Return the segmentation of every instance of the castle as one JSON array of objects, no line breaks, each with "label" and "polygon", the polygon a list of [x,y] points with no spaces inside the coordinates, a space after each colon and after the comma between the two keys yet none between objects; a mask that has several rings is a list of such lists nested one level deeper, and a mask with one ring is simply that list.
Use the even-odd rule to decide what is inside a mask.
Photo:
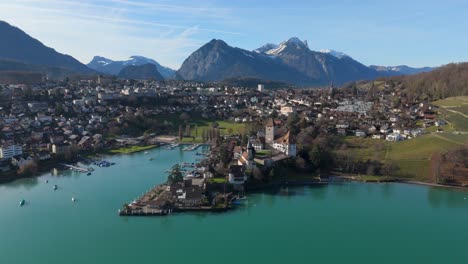
[{"label": "castle", "polygon": [[267,123],[265,128],[265,132],[264,145],[261,139],[249,139],[246,150],[238,154],[237,164],[244,166],[247,171],[251,171],[256,166],[254,160],[256,151],[260,151],[266,148],[270,148],[284,154],[289,157],[293,157],[297,155],[297,149],[294,138],[288,130],[286,134],[280,137],[276,137],[277,135],[277,130],[274,123],[273,119],[270,119]]},{"label": "castle", "polygon": [[265,130],[265,144],[282,153],[288,156],[296,156],[297,152],[297,149],[295,141],[289,130],[283,137],[276,138],[276,128],[273,119],[269,119],[266,125]]}]

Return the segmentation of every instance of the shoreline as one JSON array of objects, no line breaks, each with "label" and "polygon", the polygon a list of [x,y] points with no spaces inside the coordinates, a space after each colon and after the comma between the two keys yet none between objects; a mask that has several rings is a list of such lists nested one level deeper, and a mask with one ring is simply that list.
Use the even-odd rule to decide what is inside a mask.
[{"label": "shoreline", "polygon": [[351,175],[347,176],[333,176],[329,178],[332,178],[344,180],[355,182],[368,183],[400,183],[416,185],[439,188],[453,189],[468,190],[468,186],[447,185],[435,183],[425,182],[415,180],[398,178],[390,178],[382,180],[362,180],[358,178],[361,176],[354,176]]}]

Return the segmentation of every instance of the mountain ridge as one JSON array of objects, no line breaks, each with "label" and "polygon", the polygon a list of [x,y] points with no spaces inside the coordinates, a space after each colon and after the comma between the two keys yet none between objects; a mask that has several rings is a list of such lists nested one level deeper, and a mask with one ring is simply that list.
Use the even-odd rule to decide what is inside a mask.
[{"label": "mountain ridge", "polygon": [[155,65],[159,73],[166,79],[171,79],[175,77],[175,73],[176,71],[168,67],[163,66],[156,61],[152,59],[143,56],[133,55],[127,60],[116,61],[100,56],[96,56],[86,65],[89,67],[97,71],[102,73],[114,75],[118,75],[121,70],[130,65],[136,66],[140,66],[149,63]]},{"label": "mountain ridge", "polygon": [[62,68],[83,74],[92,74],[94,71],[88,68],[88,67],[69,55],[60,53],[54,49],[46,46],[38,40],[32,37],[22,30],[4,21],[0,21],[0,34],[2,37],[2,41],[0,41],[0,59],[15,61],[26,64],[48,67],[53,67]]}]

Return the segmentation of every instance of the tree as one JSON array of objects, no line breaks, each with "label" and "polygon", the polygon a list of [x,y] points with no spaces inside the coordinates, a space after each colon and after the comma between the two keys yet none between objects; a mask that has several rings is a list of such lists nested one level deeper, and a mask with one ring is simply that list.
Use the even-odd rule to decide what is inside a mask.
[{"label": "tree", "polygon": [[181,114],[179,118],[181,118],[179,119],[185,123],[190,119],[190,115],[187,113],[185,112]]},{"label": "tree", "polygon": [[179,139],[182,140],[183,138],[183,132],[182,125],[179,125]]},{"label": "tree", "polygon": [[270,117],[275,118],[277,118],[279,114],[278,113],[276,110],[273,110],[270,116]]},{"label": "tree", "polygon": [[36,174],[38,169],[38,166],[36,162],[34,161],[28,162],[30,163],[25,164],[19,168],[18,173],[19,175],[24,176],[32,176]]},{"label": "tree", "polygon": [[309,156],[310,162],[314,167],[315,169],[326,170],[332,166],[333,162],[332,156],[329,150],[319,144],[316,144],[309,153]]},{"label": "tree", "polygon": [[433,180],[434,182],[438,182],[440,181],[440,177],[441,161],[442,157],[440,153],[434,153],[431,158],[431,167],[433,176]]},{"label": "tree", "polygon": [[248,143],[248,136],[245,134],[243,134],[241,138],[242,138],[242,143],[241,141],[242,145],[247,145]]},{"label": "tree", "polygon": [[262,172],[258,167],[254,167],[252,173],[253,173],[253,177],[257,180],[259,181],[263,181],[264,180],[264,176]]},{"label": "tree", "polygon": [[203,129],[202,132],[202,141],[205,143],[207,140],[207,134],[206,129]]},{"label": "tree", "polygon": [[168,184],[174,184],[172,183],[182,182],[183,180],[183,175],[181,171],[181,168],[179,164],[177,164],[172,167],[171,172],[168,177],[168,181],[167,179]]},{"label": "tree", "polygon": [[384,165],[383,169],[385,176],[391,176],[395,174],[399,169],[398,165],[392,161],[390,161]]},{"label": "tree", "polygon": [[228,164],[232,159],[232,154],[231,152],[227,150],[225,145],[221,145],[220,150],[220,158],[224,165]]},{"label": "tree", "polygon": [[306,163],[305,159],[299,156],[297,157],[296,158],[295,163],[297,168],[301,168],[302,169],[306,167]]}]

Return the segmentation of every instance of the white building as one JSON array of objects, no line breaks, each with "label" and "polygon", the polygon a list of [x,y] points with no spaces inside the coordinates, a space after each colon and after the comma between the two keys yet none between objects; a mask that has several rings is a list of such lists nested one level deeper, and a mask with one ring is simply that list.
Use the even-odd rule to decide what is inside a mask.
[{"label": "white building", "polygon": [[264,149],[264,146],[260,140],[256,139],[250,139],[250,141],[252,145],[252,146],[255,150],[256,151],[260,151]]},{"label": "white building", "polygon": [[288,116],[293,113],[295,112],[295,111],[294,107],[290,106],[283,106],[282,108],[281,106],[280,113],[283,115]]},{"label": "white building", "polygon": [[7,146],[1,146],[0,149],[0,159],[6,159],[11,158],[15,156],[23,154],[22,147],[18,145],[11,145]]},{"label": "white building", "polygon": [[297,155],[297,151],[296,144],[295,144],[289,131],[284,136],[274,141],[273,147],[274,149],[283,153],[288,156],[295,156]]},{"label": "white building", "polygon": [[259,92],[263,92],[264,88],[264,85],[262,84],[258,84],[258,90]]},{"label": "white building", "polygon": [[231,165],[229,169],[228,179],[230,184],[240,185],[244,184],[247,180],[247,176],[245,173],[244,167],[241,165]]},{"label": "white building", "polygon": [[400,141],[404,139],[401,134],[395,133],[394,133],[387,135],[386,138],[387,141]]}]

